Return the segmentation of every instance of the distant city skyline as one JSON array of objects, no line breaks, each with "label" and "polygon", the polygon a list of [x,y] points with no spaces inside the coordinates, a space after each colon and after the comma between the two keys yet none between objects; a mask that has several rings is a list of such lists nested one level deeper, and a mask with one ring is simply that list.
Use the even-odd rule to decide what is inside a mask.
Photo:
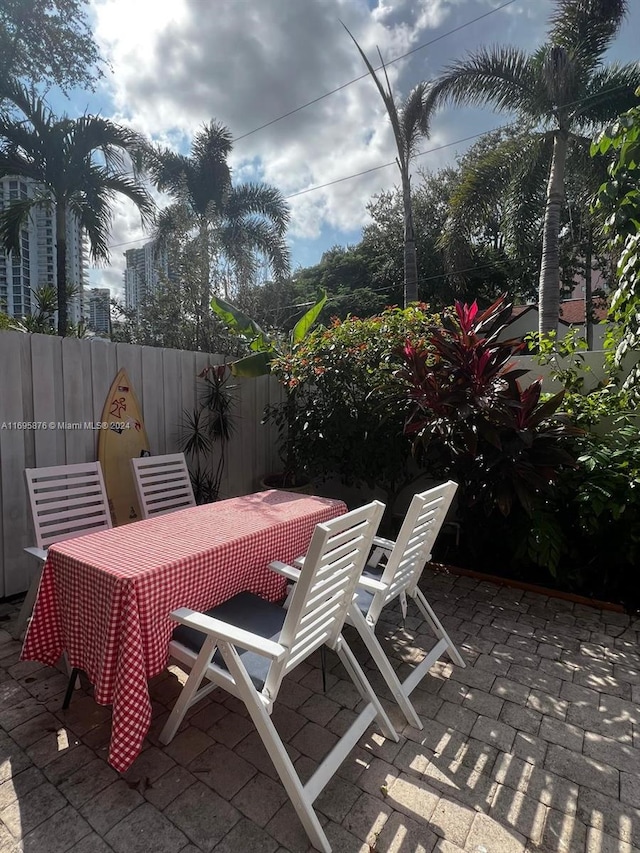
[{"label": "distant city skyline", "polygon": [[[36,207],[21,231],[20,240],[20,254],[7,252],[0,245],[0,309],[12,317],[18,318],[36,311],[35,291],[43,287],[57,288],[55,207],[43,206]],[[67,259],[68,283],[74,287],[75,292],[68,302],[69,321],[76,326],[83,317],[83,289],[89,285],[88,255],[85,238],[74,216],[69,216],[67,228]],[[16,176],[6,176],[0,179],[0,209],[15,199],[25,199],[34,197],[36,185],[32,179]]]}]

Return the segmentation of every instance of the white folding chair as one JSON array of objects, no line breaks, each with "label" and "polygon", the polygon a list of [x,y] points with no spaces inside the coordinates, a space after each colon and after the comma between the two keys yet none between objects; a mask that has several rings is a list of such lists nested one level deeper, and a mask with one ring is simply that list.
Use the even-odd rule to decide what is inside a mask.
[{"label": "white folding chair", "polygon": [[[169,654],[191,672],[160,736],[163,744],[171,741],[189,707],[216,687],[220,687],[244,702],[299,817],[314,846],[327,853],[332,849],[312,807],[313,803],[370,724],[376,719],[386,737],[398,741],[398,736],[341,633],[344,621],[385,506],[377,501],[328,522],[317,525],[311,540],[302,573],[280,562],[270,564],[275,571],[299,578],[287,610],[250,593],[242,593],[204,614],[183,607],[170,615],[182,624],[175,630]],[[302,784],[270,717],[283,677],[324,644],[335,650],[366,705],[306,784]]]},{"label": "white folding chair", "polygon": [[[95,462],[25,469],[25,473],[37,547],[29,547],[24,549],[44,563],[49,545],[84,534],[112,528],[111,518],[100,462]],[[14,631],[16,636],[20,636],[30,617],[36,599],[41,573],[41,565],[33,578],[21,608]]]},{"label": "white folding chair", "polygon": [[[374,538],[374,549],[359,582],[356,599],[348,614],[347,621],[356,628],[408,722],[419,730],[424,727],[408,697],[445,651],[455,663],[464,668],[466,664],[422,592],[418,586],[425,564],[431,557],[432,549],[457,489],[457,483],[450,481],[418,494],[414,495],[395,542],[378,537]],[[412,599],[437,639],[436,644],[414,668],[405,681],[401,682],[375,634],[375,628],[384,607],[399,597],[404,619],[407,613],[407,595]]]},{"label": "white folding chair", "polygon": [[189,473],[183,452],[156,456],[135,457],[131,459],[135,483],[143,519],[149,518],[196,505]]}]

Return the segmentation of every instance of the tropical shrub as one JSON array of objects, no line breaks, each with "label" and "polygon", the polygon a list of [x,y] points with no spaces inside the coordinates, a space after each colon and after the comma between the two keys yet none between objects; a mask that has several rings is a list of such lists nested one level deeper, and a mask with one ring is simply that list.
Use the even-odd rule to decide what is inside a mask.
[{"label": "tropical shrub", "polygon": [[586,390],[586,382],[588,377],[593,375],[593,371],[583,356],[588,347],[586,340],[580,336],[578,330],[574,328],[563,338],[558,340],[554,332],[540,337],[538,333],[529,334],[526,340],[535,353],[534,357],[538,364],[548,366],[550,378],[562,384],[565,391],[561,409],[574,425],[597,431],[612,420],[628,412],[633,405],[629,390],[622,389],[617,369],[611,370],[611,361],[605,357],[605,374],[590,390]]},{"label": "tropical shrub", "polygon": [[573,431],[566,423],[553,418],[562,401],[564,391],[541,403],[541,380],[523,389],[517,380],[527,371],[514,368],[511,359],[525,346],[518,340],[499,340],[502,327],[500,321],[509,315],[511,306],[501,298],[481,313],[475,302],[471,307],[456,302],[454,311],[445,316],[442,325],[431,329],[426,346],[408,341],[402,351],[404,366],[395,376],[403,387],[411,408],[405,430],[414,437],[414,449],[428,469],[453,478],[459,482],[459,500],[462,507],[479,507],[488,517],[496,510],[507,517],[516,503],[529,515],[550,487],[563,466],[574,464],[562,441]]},{"label": "tropical shrub", "polygon": [[[617,274],[617,285],[611,299],[610,318],[613,322],[606,343],[611,352],[610,364],[619,369],[628,353],[640,350],[640,106],[635,106],[620,116],[616,122],[605,130],[591,146],[591,156],[614,153],[615,157],[609,168],[609,179],[600,187],[593,210],[604,218],[603,229],[610,236],[611,246],[618,255]],[[635,363],[622,386],[636,404],[640,403],[640,363]],[[640,97],[640,87],[636,92]]]},{"label": "tropical shrub", "polygon": [[[389,507],[398,490],[417,475],[410,465],[411,445],[403,430],[407,407],[391,397],[393,374],[399,363],[396,351],[409,336],[421,340],[429,326],[438,320],[427,312],[427,306],[415,305],[406,309],[390,308],[378,315],[364,319],[349,316],[345,321],[334,320],[328,328],[318,327],[293,350],[272,361],[271,370],[288,389],[296,393],[296,409],[293,425],[298,463],[315,479],[336,475],[346,484],[376,486],[386,492]],[[274,418],[282,417],[282,407],[273,407],[267,415]]]},{"label": "tropical shrub", "polygon": [[544,563],[559,584],[589,596],[623,603],[630,608],[640,608],[640,593],[637,582],[637,567],[640,560],[640,439],[637,424],[623,418],[602,437],[587,433],[575,439],[577,467],[562,472],[555,492],[544,511],[535,521],[527,541],[527,556],[535,563]]},{"label": "tropical shrub", "polygon": [[531,571],[549,576],[542,553],[537,561],[531,559],[523,547],[554,494],[555,485],[563,470],[576,465],[568,442],[577,429],[558,413],[565,392],[542,400],[540,379],[523,389],[518,381],[526,371],[514,368],[512,360],[525,346],[519,340],[499,340],[503,321],[511,312],[503,297],[481,313],[475,303],[470,306],[458,304],[445,315],[441,325],[432,327],[421,342],[407,341],[401,352],[404,364],[396,374],[403,398],[410,404],[405,430],[413,438],[414,452],[423,467],[435,477],[450,477],[458,483],[459,550],[445,558],[477,570],[529,576]]}]

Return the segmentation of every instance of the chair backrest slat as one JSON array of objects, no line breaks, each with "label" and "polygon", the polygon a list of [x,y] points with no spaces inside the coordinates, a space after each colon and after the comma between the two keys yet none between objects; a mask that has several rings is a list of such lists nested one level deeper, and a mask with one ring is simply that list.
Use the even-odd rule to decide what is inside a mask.
[{"label": "chair backrest slat", "polygon": [[111,528],[112,524],[100,462],[93,462],[31,469],[24,469],[26,478],[37,547],[45,549],[51,545],[83,534]]},{"label": "chair backrest slat", "polygon": [[383,607],[407,589],[413,589],[418,582],[426,563],[430,559],[432,549],[444,521],[457,489],[457,484],[451,480],[418,494],[414,495],[380,580],[389,586],[387,590],[375,593],[368,610],[369,621],[375,624]]},{"label": "chair backrest slat", "polygon": [[363,569],[384,510],[384,504],[375,501],[328,522],[317,524],[305,557],[304,566],[291,598],[279,642],[289,650],[281,660],[272,664],[265,685],[265,690],[272,699],[276,696],[283,676],[324,643],[331,647],[337,643],[349,608],[353,600],[357,582]]},{"label": "chair backrest slat", "polygon": [[135,482],[143,518],[149,518],[193,506],[195,502],[191,481],[184,454],[180,453],[135,458],[131,460]]}]

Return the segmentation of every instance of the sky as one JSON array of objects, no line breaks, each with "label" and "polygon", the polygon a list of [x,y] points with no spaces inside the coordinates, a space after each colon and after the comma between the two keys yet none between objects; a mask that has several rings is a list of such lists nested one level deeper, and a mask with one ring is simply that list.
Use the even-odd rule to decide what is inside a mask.
[{"label": "sky", "polygon": [[[394,138],[380,97],[370,77],[342,86],[366,73],[362,60],[341,23],[346,25],[376,66],[378,48],[388,68],[389,81],[397,98],[404,97],[418,81],[433,79],[445,65],[483,45],[510,44],[530,51],[543,42],[552,0],[489,0],[90,0],[90,18],[98,46],[110,66],[95,93],[72,92],[69,99],[53,102],[56,112],[100,114],[131,126],[157,142],[188,154],[192,135],[212,118],[228,126],[236,140],[230,160],[234,182],[264,181],[275,186],[290,200],[291,220],[288,236],[294,268],[316,264],[329,246],[355,244],[367,219],[366,205],[373,195],[398,185]],[[471,142],[461,142],[510,120],[489,110],[445,109],[434,116],[430,137],[422,142],[414,167],[435,170],[447,164]],[[114,210],[110,265],[91,270],[91,286],[108,286],[116,296],[122,295],[123,251],[143,245],[146,238],[135,210],[122,202]],[[640,32],[640,0],[630,0],[630,14],[607,59],[627,63],[638,59],[635,33]],[[374,170],[344,181],[347,175]],[[314,99],[320,99],[304,109],[296,109]],[[391,61],[412,50],[410,57]]]}]

